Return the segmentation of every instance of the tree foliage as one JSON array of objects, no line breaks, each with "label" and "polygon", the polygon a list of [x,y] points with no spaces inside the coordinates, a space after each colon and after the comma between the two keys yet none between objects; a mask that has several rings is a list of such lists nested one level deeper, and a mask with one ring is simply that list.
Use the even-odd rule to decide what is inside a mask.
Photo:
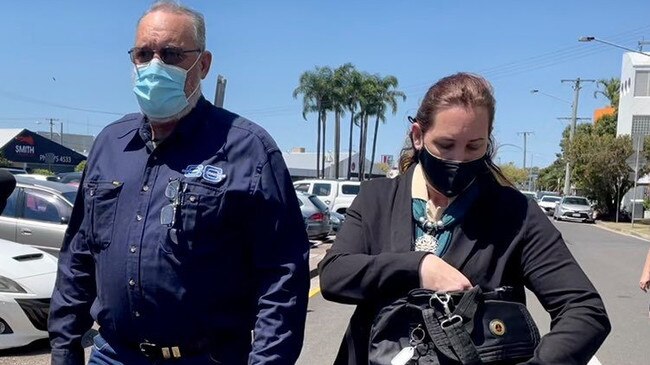
[{"label": "tree foliage", "polygon": [[[359,128],[359,166],[358,171],[365,171],[366,150],[368,131],[368,121],[370,117],[375,117],[375,124],[371,157],[374,162],[377,133],[380,121],[385,121],[387,110],[396,113],[398,99],[405,100],[405,94],[396,89],[398,85],[397,77],[391,76],[372,75],[356,70],[354,65],[347,63],[335,69],[328,67],[317,67],[313,70],[304,72],[300,77],[299,84],[293,93],[294,99],[302,95],[303,107],[303,119],[308,113],[317,112],[318,118],[317,158],[321,155],[321,146],[324,157],[325,151],[325,134],[327,112],[333,112],[335,117],[335,131],[334,135],[335,157],[340,155],[340,119],[346,111],[350,111],[350,131],[349,150],[351,155],[352,138],[354,125]],[[335,167],[338,174],[338,158],[336,158]],[[321,166],[324,174],[324,162]],[[364,178],[361,173],[360,179]]]},{"label": "tree foliage", "polygon": [[[562,143],[566,148],[566,157],[572,166],[572,180],[577,188],[589,198],[596,202],[598,208],[606,217],[614,215],[622,197],[634,184],[632,172],[626,161],[634,152],[630,136],[616,136],[615,128],[616,124],[616,115],[612,116],[605,116],[599,120],[595,127],[590,126],[578,129],[571,144],[566,136]],[[639,177],[648,171],[647,166],[640,166]],[[648,156],[648,148],[642,154]]]},{"label": "tree foliage", "polygon": [[561,192],[563,187],[565,175],[565,169],[566,163],[563,158],[561,154],[556,154],[556,160],[549,166],[540,170],[539,173],[537,183],[539,190],[544,191],[548,191]]},{"label": "tree foliage", "polygon": [[83,172],[83,171],[85,168],[87,160],[83,160],[75,167],[74,171],[79,172]]},{"label": "tree foliage", "polygon": [[599,90],[594,92],[594,99],[599,95],[601,95],[608,99],[610,106],[611,106],[617,109],[618,107],[620,95],[620,78],[610,78],[609,80],[605,79],[598,80],[596,85]]},{"label": "tree foliage", "polygon": [[511,163],[500,165],[499,167],[503,173],[508,179],[511,182],[516,186],[521,186],[525,184],[528,177],[528,173],[525,169],[516,167],[513,162],[509,162]]}]

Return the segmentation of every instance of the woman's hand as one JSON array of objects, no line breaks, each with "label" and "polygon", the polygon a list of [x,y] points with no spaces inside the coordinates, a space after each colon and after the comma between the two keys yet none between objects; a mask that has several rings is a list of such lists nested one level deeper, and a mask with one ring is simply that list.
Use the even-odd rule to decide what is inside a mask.
[{"label": "woman's hand", "polygon": [[641,276],[640,281],[640,288],[645,292],[647,292],[648,289],[650,289],[650,271],[644,271]]},{"label": "woman's hand", "polygon": [[422,288],[438,291],[448,292],[465,290],[472,288],[472,285],[468,279],[459,271],[440,258],[432,254],[430,254],[425,256],[420,265],[419,273],[420,275],[420,281]]}]

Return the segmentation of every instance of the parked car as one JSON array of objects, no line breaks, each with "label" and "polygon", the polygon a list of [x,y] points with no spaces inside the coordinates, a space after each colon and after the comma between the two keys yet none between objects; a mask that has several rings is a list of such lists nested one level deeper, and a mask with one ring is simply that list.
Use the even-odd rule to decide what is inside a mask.
[{"label": "parked car", "polygon": [[563,199],[559,196],[555,196],[543,195],[538,202],[538,203],[540,207],[545,213],[546,214],[550,216],[554,214],[555,208],[555,206]]},{"label": "parked car", "polygon": [[346,210],[350,205],[358,193],[360,188],[360,182],[347,180],[324,180],[315,179],[311,180],[301,180],[293,182],[295,190],[316,195],[329,208],[330,212],[336,212],[344,215]]},{"label": "parked car", "polygon": [[539,200],[544,196],[552,196],[561,197],[559,193],[558,192],[550,191],[539,191],[535,194],[537,194],[537,200]]},{"label": "parked car", "polygon": [[337,233],[340,229],[345,220],[345,215],[335,212],[330,212],[331,233],[333,234]]},{"label": "parked car", "polygon": [[56,249],[60,248],[67,225],[69,221],[77,191],[76,187],[55,182],[37,180],[16,176],[17,184],[15,189],[8,199],[5,208],[0,216],[0,238],[43,248]]},{"label": "parked car", "polygon": [[0,239],[0,349],[24,346],[36,340],[48,338],[47,323],[50,301],[56,279],[57,259],[53,256],[45,252],[32,247]]},{"label": "parked car", "polygon": [[322,239],[328,236],[331,230],[330,219],[330,214],[326,205],[318,199],[317,195],[298,192],[296,192],[299,202],[300,207],[309,239]]},{"label": "parked car", "polygon": [[521,190],[520,192],[526,196],[528,198],[534,200],[532,201],[537,201],[537,196],[536,192],[532,191],[525,191]]},{"label": "parked car", "polygon": [[74,172],[70,172],[60,173],[55,176],[48,178],[49,181],[54,181],[75,186],[79,186],[79,184],[81,180],[82,172],[78,172],[76,171]]},{"label": "parked car", "polygon": [[25,169],[15,168],[2,168],[2,169],[7,171],[14,175],[19,175],[28,174],[28,173]]},{"label": "parked car", "polygon": [[561,201],[556,205],[553,217],[556,220],[566,220],[586,222],[594,222],[593,209],[587,198],[579,196],[566,196],[561,199]]}]

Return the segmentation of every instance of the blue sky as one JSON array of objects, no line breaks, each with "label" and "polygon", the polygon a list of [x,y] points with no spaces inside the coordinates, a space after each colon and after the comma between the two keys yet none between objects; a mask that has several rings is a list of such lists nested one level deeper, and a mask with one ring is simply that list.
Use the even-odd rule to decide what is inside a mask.
[{"label": "blue sky", "polygon": [[[204,95],[212,101],[218,73],[228,78],[225,107],[253,120],[268,130],[283,151],[299,146],[315,151],[316,115],[308,115],[306,122],[301,115],[301,101],[291,97],[301,73],[317,65],[335,67],[350,61],[363,71],[396,76],[408,98],[379,130],[378,153],[398,155],[408,126],[406,116],[414,113],[427,88],[439,78],[462,70],[484,75],[495,86],[497,101],[495,135],[498,143],[517,145],[501,147],[498,158],[503,163],[511,161],[521,167],[523,160],[523,137],[517,132],[532,131],[528,139],[527,165],[545,166],[553,161],[565,123],[555,118],[571,115],[570,105],[544,95],[529,93],[532,88],[571,102],[573,87],[559,80],[620,77],[622,50],[601,44],[576,42],[580,36],[590,35],[633,48],[644,37],[650,41],[650,3],[646,0],[596,1],[356,1],[283,1],[187,0],[182,3],[204,13],[207,25],[207,46],[214,56],[211,70],[203,85]],[[126,52],[133,45],[135,22],[152,2],[127,0],[97,1],[14,0],[3,1],[0,12],[0,32],[3,36],[3,55],[0,59],[0,128],[49,129],[46,117],[62,120],[65,133],[95,134],[122,114],[139,110],[132,92],[132,66]],[[595,85],[585,83],[579,102],[579,117],[592,117],[594,109],[606,105],[604,98],[594,99]],[[333,139],[328,137],[328,150],[333,148]],[[347,130],[344,126],[342,138],[347,142]],[[331,116],[328,131],[333,131]]]}]

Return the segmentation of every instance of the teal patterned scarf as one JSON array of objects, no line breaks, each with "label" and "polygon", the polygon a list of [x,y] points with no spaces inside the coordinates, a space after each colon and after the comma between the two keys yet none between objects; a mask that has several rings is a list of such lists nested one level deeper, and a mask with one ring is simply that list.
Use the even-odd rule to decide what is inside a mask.
[{"label": "teal patterned scarf", "polygon": [[[452,238],[453,230],[456,224],[460,223],[478,196],[479,189],[478,184],[475,180],[464,192],[459,195],[445,211],[438,222],[431,222],[427,220],[426,209],[426,201],[416,198],[412,199],[412,214],[415,227],[415,235],[416,241],[428,233],[438,242],[434,254],[441,257],[446,253]],[[415,249],[415,245],[411,248]]]}]

